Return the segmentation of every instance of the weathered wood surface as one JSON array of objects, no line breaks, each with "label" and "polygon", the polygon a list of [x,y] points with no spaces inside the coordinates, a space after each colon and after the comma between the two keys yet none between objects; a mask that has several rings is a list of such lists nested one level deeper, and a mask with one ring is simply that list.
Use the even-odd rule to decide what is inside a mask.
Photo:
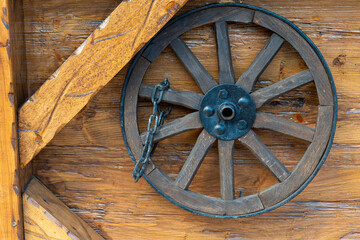
[{"label": "weathered wood surface", "polygon": [[[195,112],[183,117],[175,120],[158,128],[158,129],[154,137],[154,142],[158,142],[162,140],[181,133],[192,130],[197,129],[203,128],[200,119],[199,112]],[[141,134],[141,139],[144,144],[146,140],[147,131]]]},{"label": "weathered wood surface", "polygon": [[[188,92],[187,92],[176,90],[169,88],[165,93],[164,91],[163,100],[161,101],[186,107],[192,109],[199,110],[201,101],[204,96],[203,94]],[[139,96],[141,97],[148,98],[146,99],[151,99],[154,87],[153,85],[144,84],[140,86]]]},{"label": "weathered wood surface", "polygon": [[[333,73],[339,96],[339,120],[334,146],[326,162],[311,184],[299,195],[289,203],[269,213],[245,219],[213,219],[192,214],[173,205],[157,193],[143,179],[134,184],[131,175],[133,164],[129,158],[121,137],[119,118],[120,91],[126,71],[122,71],[91,101],[89,105],[68,124],[35,159],[36,176],[67,205],[106,239],[137,239],[155,236],[159,239],[231,239],[241,238],[264,239],[355,239],[360,237],[360,210],[357,202],[360,198],[359,165],[360,144],[359,99],[360,94],[359,73],[360,38],[358,32],[360,25],[359,2],[354,0],[344,1],[263,1],[244,1],[244,2],[269,9],[293,21],[312,39],[322,52]],[[120,2],[111,0],[51,1],[25,0],[25,21],[28,73],[33,93],[85,39]],[[272,112],[279,117],[315,128],[317,103],[313,82],[265,104],[260,110],[264,112]],[[278,182],[271,174],[245,147],[236,141],[234,152],[235,197],[245,196],[259,192]],[[249,28],[229,24],[230,40],[236,80],[246,70],[272,34],[252,24]],[[153,160],[175,179],[195,142],[200,131],[193,131],[169,138],[160,143]],[[169,47],[147,74],[147,84],[155,85],[166,77],[170,79],[172,89],[202,92]],[[254,130],[259,137],[281,162],[291,171],[303,155],[309,143],[267,130]],[[205,26],[184,35],[183,39],[208,72],[218,81],[216,46],[216,35],[212,26]],[[261,77],[255,88],[265,87],[307,69],[293,48],[286,42]],[[220,197],[220,182],[217,148],[211,148],[189,189]],[[139,115],[144,122],[151,111],[149,102],[144,101],[139,104]],[[184,6],[182,12],[204,5],[205,1],[193,0]],[[169,120],[192,113],[186,109],[175,108]],[[145,131],[145,123],[140,130]]]},{"label": "weathered wood surface", "polygon": [[237,81],[236,84],[240,86],[247,91],[250,92],[255,84],[258,80],[260,76],[265,70],[282,46],[285,41],[281,37],[274,33],[269,39],[254,60],[247,69],[240,77]]},{"label": "weathered wood surface", "polygon": [[175,185],[183,189],[187,189],[189,185],[190,185],[198,170],[207,153],[215,142],[216,138],[211,135],[204,129],[200,134],[186,161],[180,171],[175,181]]},{"label": "weathered wood surface", "polygon": [[99,240],[104,239],[90,227],[60,200],[37,179],[33,177],[23,194],[24,218],[24,223],[25,237],[27,240],[32,239],[60,239],[64,240],[68,239]]},{"label": "weathered wood surface", "polygon": [[136,1],[123,1],[103,22],[51,76],[19,110],[19,128],[21,165],[25,166],[84,106],[89,102],[91,98],[111,80],[130,60],[184,4],[187,0],[171,1],[154,1],[138,0]]},{"label": "weathered wood surface", "polygon": [[209,74],[196,57],[191,51],[183,40],[179,37],[171,42],[171,46],[177,56],[184,65],[187,70],[192,76],[193,77],[200,88],[204,93],[208,92],[209,90],[217,85],[217,83],[213,77]]},{"label": "weathered wood surface", "polygon": [[249,132],[244,135],[240,138],[239,137],[240,142],[250,149],[253,153],[269,170],[278,180],[282,182],[283,181],[290,175],[290,173],[287,169],[281,162],[266,146],[251,129]]},{"label": "weathered wood surface", "polygon": [[265,13],[259,12],[261,11],[256,11],[254,15],[253,22],[270,30],[278,34],[287,41],[297,50],[308,66],[310,71],[314,78],[314,80],[318,86],[317,90],[319,102],[322,105],[331,105],[333,101],[332,96],[329,92],[331,92],[332,87],[330,81],[324,81],[324,79],[327,79],[327,74],[325,70],[322,66],[322,62],[317,58],[313,58],[314,49],[312,49],[310,45],[306,44],[306,39],[299,36],[297,31],[289,26],[289,25],[280,19],[272,17]]},{"label": "weathered wood surface", "polygon": [[219,161],[220,175],[220,188],[221,198],[224,200],[233,200],[234,198],[234,175],[233,156],[234,140],[232,141],[228,141],[218,140]]},{"label": "weathered wood surface", "polygon": [[261,107],[266,103],[282,95],[286,93],[310,82],[314,80],[309,70],[304,71],[296,74],[276,83],[265,88],[262,88],[252,93],[251,95],[255,102],[257,108]]},{"label": "weathered wood surface", "polygon": [[21,196],[21,184],[19,167],[16,114],[18,103],[23,101],[26,93],[26,83],[23,82],[25,70],[21,68],[25,62],[21,50],[23,48],[22,35],[22,26],[21,1],[6,0],[0,2],[0,17],[1,21],[0,26],[0,239],[23,239],[23,229]]},{"label": "weathered wood surface", "polygon": [[306,181],[308,173],[313,172],[321,158],[323,152],[325,151],[326,145],[322,144],[324,139],[328,139],[331,134],[331,125],[333,118],[332,110],[332,106],[319,106],[318,120],[322,123],[316,128],[314,136],[314,140],[309,146],[301,160],[302,164],[295,167],[290,176],[281,183],[275,185],[261,192],[260,195],[263,203],[265,207],[272,206],[277,203],[283,200],[286,195],[290,192],[294,192],[300,187],[302,183]]},{"label": "weathered wood surface", "polygon": [[215,27],[217,43],[218,61],[219,77],[219,83],[231,83],[233,84],[235,80],[233,68],[232,60],[228,30],[228,26],[226,22],[222,21],[215,23]]},{"label": "weathered wood surface", "polygon": [[256,118],[253,127],[255,128],[264,129],[268,129],[291,136],[311,142],[314,136],[314,132],[315,132],[314,128],[287,120],[283,118],[279,117],[272,116],[271,114],[265,113],[258,111],[256,115]]}]

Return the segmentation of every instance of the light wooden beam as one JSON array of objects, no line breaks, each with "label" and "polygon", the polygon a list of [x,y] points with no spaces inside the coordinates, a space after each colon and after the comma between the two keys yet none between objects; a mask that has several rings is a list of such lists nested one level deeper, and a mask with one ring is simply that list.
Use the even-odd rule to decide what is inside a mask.
[{"label": "light wooden beam", "polygon": [[16,116],[18,102],[24,95],[23,89],[27,87],[18,82],[23,76],[24,71],[21,67],[22,59],[18,50],[23,46],[18,44],[22,41],[22,33],[18,26],[21,25],[21,1],[15,0],[5,0],[0,2],[0,63],[0,239],[23,239],[23,221],[22,214],[21,193],[18,151],[17,121]]},{"label": "light wooden beam", "polygon": [[95,94],[111,80],[131,59],[165,24],[188,0],[133,0],[131,1],[123,1],[110,15],[89,37],[60,67],[22,107],[19,112],[20,157],[22,167],[29,163],[34,156],[38,154],[41,149],[85,106]]},{"label": "light wooden beam", "polygon": [[89,239],[94,240],[99,240],[103,239],[99,234],[83,221],[80,217],[75,214],[61,201],[37,179],[33,178],[30,182],[23,195],[24,220],[25,236],[27,240],[32,239],[60,239],[64,240],[69,239],[78,239],[85,240]]}]

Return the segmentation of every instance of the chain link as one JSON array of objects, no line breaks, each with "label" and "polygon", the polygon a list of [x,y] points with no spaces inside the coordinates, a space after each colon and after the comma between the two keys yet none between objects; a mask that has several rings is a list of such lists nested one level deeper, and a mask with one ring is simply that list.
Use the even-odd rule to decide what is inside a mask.
[{"label": "chain link", "polygon": [[134,169],[132,175],[136,183],[140,179],[144,172],[148,164],[150,158],[153,154],[156,148],[157,144],[153,144],[154,136],[158,128],[158,127],[162,126],[166,117],[170,114],[171,110],[171,106],[168,107],[167,111],[162,110],[160,106],[164,93],[170,87],[170,83],[166,77],[165,80],[159,84],[155,85],[152,95],[151,100],[153,104],[153,112],[149,118],[145,143],[143,148],[141,157],[137,162]]}]

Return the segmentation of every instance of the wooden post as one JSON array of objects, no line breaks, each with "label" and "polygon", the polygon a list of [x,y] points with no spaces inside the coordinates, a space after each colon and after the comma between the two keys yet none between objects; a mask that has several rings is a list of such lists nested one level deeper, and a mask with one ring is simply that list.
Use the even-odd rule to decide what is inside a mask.
[{"label": "wooden post", "polygon": [[24,63],[22,56],[23,47],[22,42],[22,14],[21,9],[22,1],[14,0],[0,1],[0,16],[1,20],[0,25],[0,184],[0,239],[4,239],[8,240],[15,239],[23,239],[23,226],[21,196],[21,187],[19,178],[20,174],[19,169],[17,124],[16,115],[18,102],[21,102],[26,94],[26,81],[24,75],[25,70],[22,66]]}]

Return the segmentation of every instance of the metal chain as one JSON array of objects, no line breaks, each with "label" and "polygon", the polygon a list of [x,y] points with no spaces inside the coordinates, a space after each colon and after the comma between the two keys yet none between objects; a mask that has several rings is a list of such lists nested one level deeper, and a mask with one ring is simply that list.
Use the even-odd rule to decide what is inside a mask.
[{"label": "metal chain", "polygon": [[152,95],[151,100],[153,104],[153,113],[150,115],[148,123],[146,138],[141,157],[137,162],[134,169],[132,175],[136,183],[140,179],[144,172],[146,168],[150,158],[153,154],[156,148],[157,144],[153,144],[154,136],[158,128],[158,127],[162,126],[166,117],[170,114],[171,110],[171,106],[169,106],[167,111],[163,111],[160,106],[163,96],[164,92],[169,89],[170,83],[166,77],[164,81],[156,85],[153,91]]}]

